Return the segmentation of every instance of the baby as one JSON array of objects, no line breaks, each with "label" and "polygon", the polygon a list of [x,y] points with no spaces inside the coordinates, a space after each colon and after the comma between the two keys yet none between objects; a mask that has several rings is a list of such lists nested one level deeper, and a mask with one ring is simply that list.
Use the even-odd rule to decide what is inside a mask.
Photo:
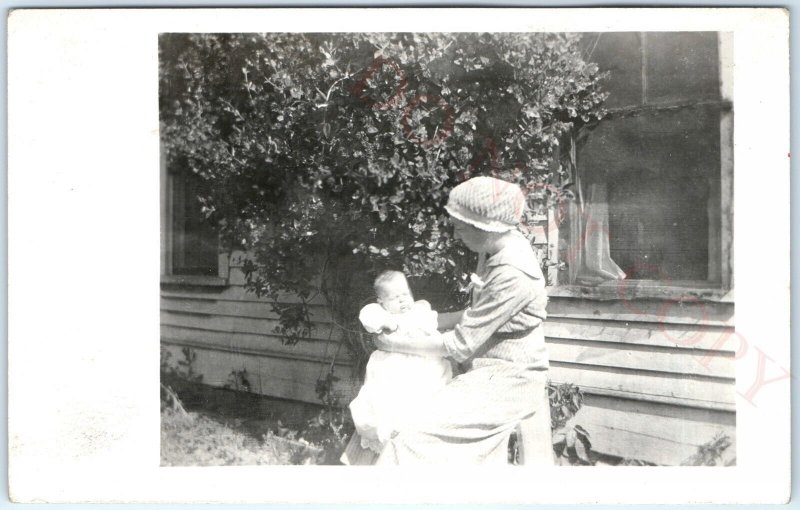
[{"label": "baby", "polygon": [[[406,423],[410,422],[421,407],[420,401],[445,385],[452,377],[452,365],[445,358],[386,352],[378,350],[371,355],[367,365],[365,381],[358,395],[349,405],[356,429],[361,439],[361,446],[379,453],[387,440]],[[378,302],[365,306],[359,314],[359,319],[366,330],[372,333],[388,333],[408,335],[410,339],[439,334],[437,330],[437,314],[427,301],[414,301],[405,276],[399,271],[385,271],[376,278],[374,286]]]}]

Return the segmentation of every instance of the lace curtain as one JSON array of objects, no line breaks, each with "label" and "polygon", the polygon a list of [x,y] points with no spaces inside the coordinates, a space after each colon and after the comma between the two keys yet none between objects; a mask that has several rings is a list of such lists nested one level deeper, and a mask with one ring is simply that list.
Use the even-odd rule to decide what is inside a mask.
[{"label": "lace curtain", "polygon": [[565,260],[568,266],[568,280],[570,284],[587,285],[596,285],[605,281],[625,279],[626,275],[611,257],[610,250],[608,201],[606,184],[602,183],[589,184],[584,200],[569,201],[567,207],[568,235],[566,240],[568,244],[565,255]]}]

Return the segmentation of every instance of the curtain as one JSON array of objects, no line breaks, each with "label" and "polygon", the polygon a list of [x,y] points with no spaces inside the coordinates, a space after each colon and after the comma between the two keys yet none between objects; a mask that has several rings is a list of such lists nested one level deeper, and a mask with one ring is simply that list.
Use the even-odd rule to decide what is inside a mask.
[{"label": "curtain", "polygon": [[568,245],[566,251],[566,260],[568,267],[569,284],[596,285],[605,281],[625,279],[626,275],[611,257],[610,252],[607,188],[605,182],[589,184],[585,200],[579,199],[568,203],[569,232]]}]

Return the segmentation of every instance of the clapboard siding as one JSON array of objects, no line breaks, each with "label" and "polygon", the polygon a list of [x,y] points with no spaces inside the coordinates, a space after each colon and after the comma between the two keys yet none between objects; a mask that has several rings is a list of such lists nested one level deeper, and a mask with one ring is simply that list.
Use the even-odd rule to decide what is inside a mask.
[{"label": "clapboard siding", "polygon": [[558,317],[550,315],[545,323],[545,333],[548,338],[568,340],[585,340],[597,342],[607,342],[672,348],[702,350],[726,353],[733,353],[737,347],[737,342],[721,342],[733,329],[728,327],[688,325],[610,320],[604,314],[595,319]]},{"label": "clapboard siding", "polygon": [[663,325],[677,325],[718,326],[733,327],[734,305],[730,303],[721,303],[697,301],[659,300],[604,301],[585,299],[575,299],[551,296],[548,306],[548,316],[552,318],[560,318],[616,321],[622,323],[650,323],[654,328]]},{"label": "clapboard siding", "polygon": [[673,373],[655,372],[608,367],[603,367],[573,363],[564,363],[555,361],[551,362],[550,379],[555,382],[576,384],[586,392],[602,391],[618,393],[627,397],[653,401],[678,403],[693,406],[730,410],[736,408],[732,381]]},{"label": "clapboard siding", "polygon": [[[163,286],[161,294],[162,298],[181,298],[195,300],[204,300],[229,301],[259,303],[269,307],[270,301],[265,298],[259,298],[253,293],[247,291],[243,285],[236,285],[230,284],[219,288],[199,286],[189,286],[167,285]],[[300,301],[297,297],[291,294],[281,293],[278,296],[278,302],[283,303],[296,303]],[[307,301],[313,307],[325,308],[326,302],[322,296],[317,295]],[[232,270],[230,274],[235,274],[239,270]]]},{"label": "clapboard siding", "polygon": [[[252,392],[265,395],[300,401],[320,403],[315,390],[317,380],[328,373],[329,364],[298,359],[288,361],[284,358],[277,358],[259,355],[197,348],[194,352],[196,356],[193,366],[194,371],[202,376],[201,382],[212,386],[223,387],[231,384],[233,371],[246,371],[246,376]],[[344,401],[348,401],[354,397],[358,387],[357,380],[348,369],[343,369],[336,372],[340,379],[334,383],[334,391]],[[165,343],[164,348],[172,354],[172,359],[182,359],[181,346]]]},{"label": "clapboard siding", "polygon": [[[279,323],[274,319],[261,319],[245,317],[238,317],[234,315],[199,314],[183,312],[176,312],[161,310],[161,324],[181,327],[188,327],[210,331],[258,334],[274,332]],[[340,337],[333,324],[314,322],[311,331],[309,341],[334,339]]]},{"label": "clapboard siding", "polygon": [[[679,417],[651,416],[644,419],[640,414],[600,408],[585,407],[573,422],[590,432],[593,451],[629,459],[634,451],[636,459],[663,465],[680,465],[698,452],[698,448],[719,436],[724,434],[733,440],[735,436],[735,427],[695,421],[689,421]],[[731,456],[729,451],[726,456]]]},{"label": "clapboard siding", "polygon": [[552,362],[551,379],[556,382],[568,382],[580,386],[584,392],[651,402],[671,403],[680,406],[730,411],[735,410],[735,351],[738,342],[724,341],[733,331],[733,304],[709,302],[661,302],[648,300],[627,302],[601,301],[551,296],[545,330]]},{"label": "clapboard siding", "polygon": [[595,452],[660,464],[678,465],[696,453],[698,447],[721,435],[735,439],[735,357],[738,342],[728,340],[734,331],[734,304],[727,302],[633,300],[628,302],[551,296],[545,332],[551,359],[550,381],[577,384],[585,395],[585,405],[572,422],[590,431]]},{"label": "clapboard siding", "polygon": [[[227,316],[233,316],[260,319],[278,319],[279,315],[274,311],[271,304],[262,300],[256,301],[250,301],[231,299],[214,299],[210,297],[172,296],[162,294],[161,305],[161,311],[181,312]],[[309,318],[316,323],[331,323],[332,319],[328,310],[324,305],[313,305],[309,307]]]},{"label": "clapboard siding", "polygon": [[[724,341],[733,331],[733,303],[723,302],[636,300],[628,302],[557,296],[550,296],[545,333],[551,359],[551,381],[578,385],[585,394],[585,407],[574,420],[592,433],[594,451],[662,464],[678,464],[720,433],[735,436],[735,367],[736,341]],[[203,383],[218,386],[230,385],[232,372],[246,370],[251,390],[269,396],[318,403],[317,381],[333,367],[338,378],[333,389],[344,405],[356,395],[359,385],[351,355],[342,342],[343,333],[319,296],[310,304],[310,316],[314,325],[311,337],[295,345],[285,345],[275,330],[279,320],[269,301],[247,292],[240,284],[215,289],[166,285],[161,291],[161,342],[172,354],[173,362],[184,358],[180,349],[188,347],[196,354],[193,370],[203,376]],[[291,296],[281,296],[284,302],[298,302]]]},{"label": "clapboard siding", "polygon": [[[202,376],[202,383],[214,386],[224,386],[230,382],[232,372],[246,370],[251,391],[270,396],[315,403],[319,403],[316,387],[318,380],[325,377],[332,367],[339,379],[334,386],[334,391],[345,405],[353,398],[359,386],[351,354],[343,343],[342,330],[335,325],[329,310],[320,296],[313,297],[309,306],[310,316],[313,326],[310,337],[294,345],[285,345],[276,330],[279,322],[270,300],[246,291],[242,284],[244,280],[241,270],[234,266],[229,269],[229,285],[217,288],[185,285],[163,285],[161,293],[161,343],[171,353],[170,364],[184,359],[182,349],[190,348],[196,357],[191,369]],[[278,297],[281,304],[298,303],[297,296],[283,294]]]},{"label": "clapboard siding", "polygon": [[627,344],[615,344],[608,342],[598,342],[567,340],[550,338],[548,342],[548,351],[551,361],[584,365],[584,369],[591,369],[591,366],[604,367],[616,367],[627,369],[700,376],[708,376],[730,380],[734,379],[734,359],[731,353],[717,353],[713,351],[682,350]]},{"label": "clapboard siding", "polygon": [[[727,311],[709,307],[702,316],[715,318],[700,324],[681,322],[679,318],[661,314],[662,322],[650,322],[647,314],[616,321],[608,317],[619,315],[620,303],[593,303],[588,315],[586,300],[577,300],[574,317],[566,313],[573,308],[559,298],[551,299],[550,309],[555,309],[545,327],[553,368],[550,376],[557,382],[570,382],[583,387],[586,392],[613,392],[652,401],[684,402],[688,405],[727,409],[733,407],[734,355],[735,341],[715,346],[731,328],[719,324],[728,322]],[[312,306],[314,322],[311,338],[296,345],[284,345],[275,330],[278,323],[269,303],[246,293],[234,294],[236,287],[214,294],[167,290],[162,293],[162,338],[165,343],[216,351],[223,350],[245,356],[262,356],[291,362],[323,362],[337,356],[337,364],[351,365],[348,350],[340,346],[341,332],[330,320],[329,312],[321,305]],[[636,303],[637,308],[652,305]],[[238,302],[234,296],[247,299]]]},{"label": "clapboard siding", "polygon": [[735,427],[736,421],[735,414],[728,411],[696,407],[690,407],[680,404],[646,401],[636,398],[622,398],[618,395],[584,394],[584,407],[593,409],[598,408],[633,414],[644,415],[650,417],[667,417],[672,418],[679,417],[685,421],[705,423],[716,427],[725,428]]},{"label": "clapboard siding", "polygon": [[336,355],[336,362],[340,364],[353,364],[350,355],[338,341],[303,341],[291,346],[283,344],[280,336],[267,334],[225,333],[194,328],[190,328],[162,325],[162,338],[165,343],[201,348],[223,350],[292,360],[297,359],[324,362],[330,362]]}]

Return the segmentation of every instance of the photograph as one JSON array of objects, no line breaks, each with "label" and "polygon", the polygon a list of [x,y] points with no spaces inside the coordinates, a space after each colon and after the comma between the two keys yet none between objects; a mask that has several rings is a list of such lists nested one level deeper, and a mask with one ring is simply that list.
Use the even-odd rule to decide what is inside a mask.
[{"label": "photograph", "polygon": [[161,463],[167,466],[278,464],[417,464],[421,463],[650,466],[731,466],[736,464],[735,325],[732,264],[733,100],[732,37],[722,32],[467,33],[162,33],[159,37],[159,107],[161,158]]},{"label": "photograph", "polygon": [[780,8],[240,8],[12,9],[8,15],[8,499],[16,503],[362,505],[768,504],[791,499],[791,261],[790,12]]}]

